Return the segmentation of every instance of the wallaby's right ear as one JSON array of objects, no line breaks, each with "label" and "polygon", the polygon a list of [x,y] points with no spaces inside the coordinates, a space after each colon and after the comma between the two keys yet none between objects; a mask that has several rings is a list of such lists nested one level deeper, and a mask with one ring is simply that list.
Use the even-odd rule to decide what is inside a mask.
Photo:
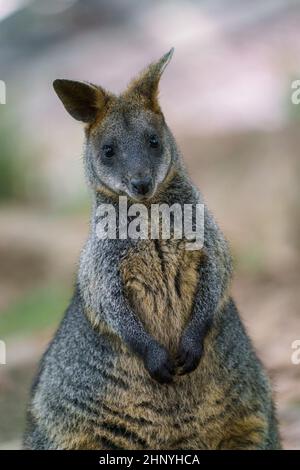
[{"label": "wallaby's right ear", "polygon": [[109,98],[109,94],[101,88],[95,85],[86,82],[82,82],[63,79],[56,79],[53,83],[53,87],[68,113],[75,119],[87,123],[93,122],[105,107]]}]

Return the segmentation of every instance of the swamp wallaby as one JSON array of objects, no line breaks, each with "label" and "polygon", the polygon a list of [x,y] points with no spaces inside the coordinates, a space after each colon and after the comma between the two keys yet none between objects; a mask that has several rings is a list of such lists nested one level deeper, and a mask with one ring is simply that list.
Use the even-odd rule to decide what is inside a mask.
[{"label": "swamp wallaby", "polygon": [[[55,91],[72,117],[85,123],[85,144],[84,161],[87,180],[94,196],[89,237],[82,252],[74,295],[57,332],[42,360],[32,390],[24,446],[29,449],[278,449],[280,444],[269,381],[245,331],[230,293],[231,259],[228,247],[219,228],[203,201],[202,195],[189,179],[173,136],[166,123],[158,101],[158,86],[161,75],[172,55],[172,49],[130,83],[125,92],[117,96],[93,84],[59,79],[54,82]],[[128,198],[128,207],[138,202],[149,210],[153,204],[204,205],[204,241],[202,249],[187,250],[184,239],[105,237],[97,236],[97,227],[101,220],[98,209],[103,204],[118,211],[120,196]]]}]

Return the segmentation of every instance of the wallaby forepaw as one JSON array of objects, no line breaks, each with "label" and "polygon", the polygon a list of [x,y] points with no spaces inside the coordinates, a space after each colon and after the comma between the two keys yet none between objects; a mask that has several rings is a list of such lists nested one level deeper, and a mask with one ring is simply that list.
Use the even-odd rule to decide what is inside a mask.
[{"label": "wallaby forepaw", "polygon": [[167,383],[171,383],[175,372],[175,365],[171,359],[167,351],[163,347],[156,343],[153,343],[147,350],[145,361],[145,366],[151,377],[158,382],[162,384]]},{"label": "wallaby forepaw", "polygon": [[178,370],[178,375],[183,375],[191,372],[195,370],[199,364],[203,351],[203,342],[201,338],[197,338],[187,333],[182,337],[178,353],[176,359],[176,365],[179,369]]}]

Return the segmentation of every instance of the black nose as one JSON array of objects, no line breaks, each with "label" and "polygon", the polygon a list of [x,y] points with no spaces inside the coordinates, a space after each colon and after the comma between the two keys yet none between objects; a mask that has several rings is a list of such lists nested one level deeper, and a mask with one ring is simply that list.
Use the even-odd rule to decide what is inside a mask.
[{"label": "black nose", "polygon": [[131,182],[132,189],[135,194],[144,195],[145,195],[150,191],[152,183],[152,180],[150,176],[148,176],[146,177],[137,179],[137,178],[132,179]]}]

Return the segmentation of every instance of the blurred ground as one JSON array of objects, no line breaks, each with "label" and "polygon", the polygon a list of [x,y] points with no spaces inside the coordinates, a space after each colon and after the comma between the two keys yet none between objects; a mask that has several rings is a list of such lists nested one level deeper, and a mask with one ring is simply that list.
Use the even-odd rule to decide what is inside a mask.
[{"label": "blurred ground", "polygon": [[232,246],[236,267],[233,291],[245,323],[261,358],[272,376],[285,449],[300,449],[300,366],[291,363],[291,343],[300,337],[299,307],[300,303],[300,193],[299,124],[300,108],[291,105],[290,94],[291,80],[300,76],[299,20],[300,10],[298,1],[284,1],[203,1],[172,2],[82,1],[24,2],[25,6],[1,21],[1,8],[4,3],[0,1],[0,78],[7,84],[7,104],[0,108],[0,337],[7,345],[7,365],[0,367],[0,448],[19,448],[29,387],[39,359],[54,331],[70,297],[77,259],[88,229],[88,195],[84,185],[81,157],[82,134],[80,127],[66,115],[51,89],[52,79],[59,77],[74,78],[95,81],[115,91],[120,90],[132,75],[147,63],[175,45],[175,55],[161,83],[161,97],[167,120],[177,138],[194,181],[198,184]]}]

